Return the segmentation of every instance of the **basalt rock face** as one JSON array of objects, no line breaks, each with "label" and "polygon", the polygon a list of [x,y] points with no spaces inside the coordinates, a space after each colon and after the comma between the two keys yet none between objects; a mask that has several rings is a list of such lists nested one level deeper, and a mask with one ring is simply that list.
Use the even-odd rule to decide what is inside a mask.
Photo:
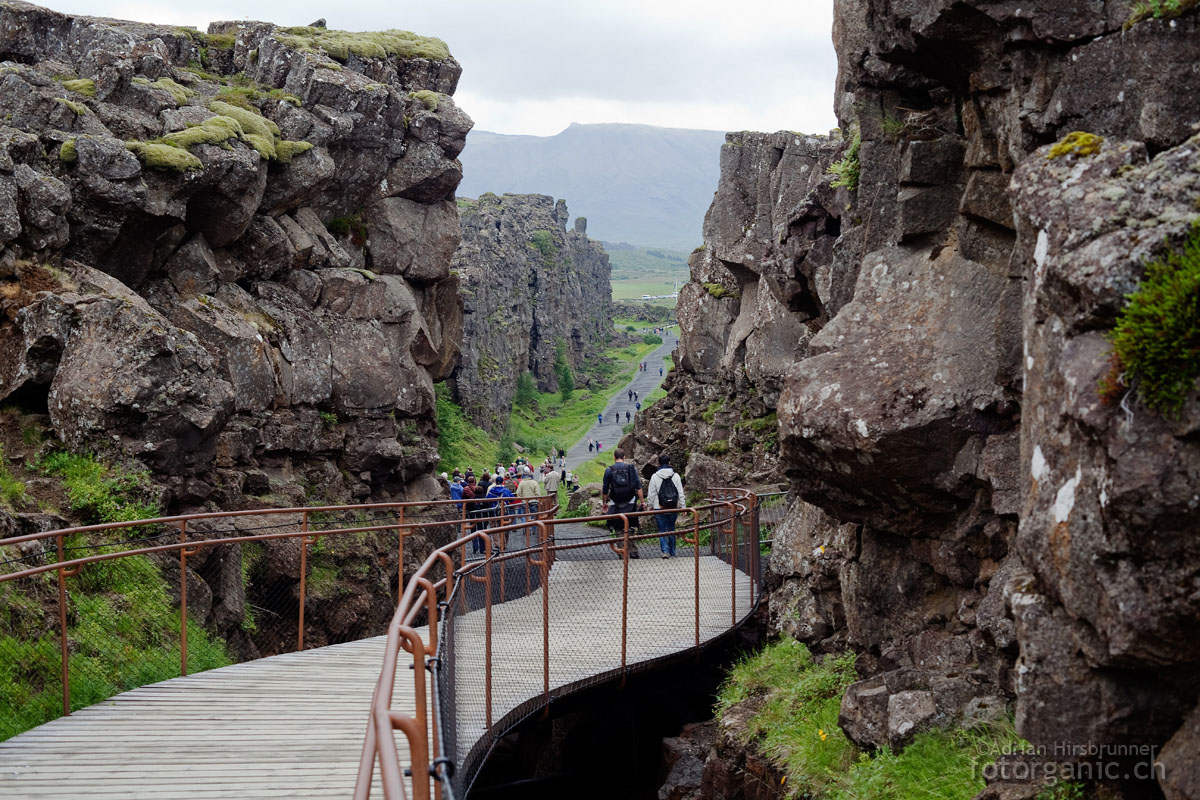
[{"label": "basalt rock face", "polygon": [[612,336],[610,264],[600,244],[586,237],[586,220],[579,218],[569,230],[567,204],[544,195],[487,194],[474,201],[460,200],[462,242],[454,256],[453,267],[460,279],[464,310],[462,359],[452,378],[456,397],[470,420],[493,433],[500,434],[508,420],[519,375],[530,371],[540,392],[559,391],[559,381],[554,367],[559,342],[563,343],[567,360],[582,386],[586,381],[582,367],[599,357]]},{"label": "basalt rock face", "polygon": [[[701,454],[715,432],[688,421],[706,408],[708,386],[742,386],[737,402],[753,414],[775,369],[780,460],[797,497],[771,554],[773,624],[822,650],[856,649],[864,679],[843,703],[843,728],[864,746],[898,745],[923,726],[967,724],[1012,703],[1020,732],[1034,743],[1165,745],[1178,769],[1160,782],[1167,796],[1193,797],[1185,752],[1194,759],[1196,688],[1186,679],[1200,668],[1192,632],[1200,626],[1197,479],[1199,405],[1193,390],[1178,420],[1147,410],[1134,395],[1104,405],[1097,384],[1110,368],[1107,333],[1149,259],[1180,240],[1195,218],[1200,146],[1192,126],[1200,120],[1200,12],[1121,29],[1132,3],[907,3],[843,0],[835,4],[835,39],[840,67],[836,99],[843,139],[814,147],[811,161],[783,168],[779,159],[747,156],[745,143],[773,137],[731,134],[722,164],[746,163],[744,173],[726,168],[679,308],[684,341],[660,418],[682,432],[672,441]],[[737,352],[742,331],[788,331],[765,358],[750,345]],[[1096,154],[1049,147],[1077,129],[1104,137]],[[763,195],[775,201],[772,237],[758,237]],[[745,315],[748,296],[761,306],[765,285],[775,305]],[[638,428],[649,449],[669,442]],[[830,187],[832,168],[850,185]]]},{"label": "basalt rock face", "polygon": [[807,354],[813,321],[831,313],[811,304],[806,288],[821,282],[832,289],[828,257],[841,225],[840,210],[845,201],[829,184],[825,169],[841,145],[836,139],[787,133],[765,134],[744,132],[729,134],[721,152],[721,180],[705,222],[705,245],[693,252],[689,262],[692,278],[680,291],[676,312],[681,332],[675,367],[666,380],[668,396],[640,414],[634,430],[636,461],[651,464],[659,453],[667,451],[683,470],[688,490],[744,483],[772,487],[785,479],[778,462],[775,412],[788,367]]},{"label": "basalt rock face", "polygon": [[230,508],[245,492],[301,502],[307,489],[330,498],[419,496],[437,491],[428,476],[435,459],[433,384],[453,368],[463,327],[457,281],[448,267],[460,237],[453,193],[462,172],[457,158],[472,122],[451,100],[461,69],[439,41],[417,39],[411,55],[364,41],[327,54],[315,29],[284,29],[258,22],[214,23],[207,35],[180,29],[65,15],[15,1],[0,11],[0,104],[6,112],[0,139],[0,270],[5,306],[0,326],[0,396],[47,405],[56,435],[71,447],[115,447],[143,461],[174,490],[170,505],[183,508],[210,499]]}]

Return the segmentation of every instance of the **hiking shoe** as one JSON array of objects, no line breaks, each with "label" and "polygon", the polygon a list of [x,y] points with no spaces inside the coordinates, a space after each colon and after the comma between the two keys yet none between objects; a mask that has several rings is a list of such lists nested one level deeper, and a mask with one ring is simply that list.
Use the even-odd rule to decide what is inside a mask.
[{"label": "hiking shoe", "polygon": [[669,555],[665,552],[661,554],[661,558],[665,559],[669,558]]}]

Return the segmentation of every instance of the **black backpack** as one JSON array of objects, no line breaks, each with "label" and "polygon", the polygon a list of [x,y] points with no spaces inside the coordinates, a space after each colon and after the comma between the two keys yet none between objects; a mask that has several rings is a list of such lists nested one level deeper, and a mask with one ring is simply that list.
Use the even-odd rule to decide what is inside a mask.
[{"label": "black backpack", "polygon": [[632,466],[624,462],[612,466],[611,480],[612,490],[611,497],[614,502],[620,504],[627,503],[636,493],[630,473]]},{"label": "black backpack", "polygon": [[658,503],[661,508],[678,508],[680,499],[674,478],[674,473],[669,477],[664,477],[660,485],[658,493]]}]

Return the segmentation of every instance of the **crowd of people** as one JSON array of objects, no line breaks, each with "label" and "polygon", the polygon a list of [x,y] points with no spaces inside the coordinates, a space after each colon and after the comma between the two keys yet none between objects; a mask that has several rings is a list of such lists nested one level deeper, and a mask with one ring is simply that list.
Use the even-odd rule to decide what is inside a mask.
[{"label": "crowd of people", "polygon": [[[450,499],[474,501],[469,503],[459,503],[455,506],[466,515],[468,531],[486,529],[493,525],[522,524],[539,510],[542,498],[556,496],[560,485],[566,487],[569,492],[580,488],[575,473],[566,468],[565,451],[557,451],[535,469],[525,458],[520,457],[507,465],[497,464],[490,473],[486,468],[478,476],[470,465],[464,470],[456,467],[451,474],[442,473],[441,477],[449,483]],[[484,540],[477,538],[472,541],[472,553],[481,553],[484,549]]]}]

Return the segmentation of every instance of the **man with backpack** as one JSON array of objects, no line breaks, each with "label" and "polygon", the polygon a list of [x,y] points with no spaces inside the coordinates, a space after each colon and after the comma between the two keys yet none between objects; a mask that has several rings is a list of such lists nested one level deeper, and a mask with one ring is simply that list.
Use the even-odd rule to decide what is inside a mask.
[{"label": "man with backpack", "polygon": [[[664,453],[659,456],[659,470],[650,478],[647,497],[649,509],[656,510],[678,509],[682,506],[683,490],[680,476],[671,469],[669,455]],[[655,515],[656,524],[660,534],[660,547],[662,558],[674,557],[676,548],[676,536],[674,532],[676,528],[677,510]]]},{"label": "man with backpack", "polygon": [[[638,511],[640,504],[644,502],[640,476],[634,465],[624,462],[624,449],[618,448],[613,451],[614,463],[605,469],[602,487],[602,506],[607,514],[623,514]],[[618,533],[623,532],[623,525],[620,518],[609,519],[607,524],[611,531]],[[629,558],[638,558],[636,546],[630,550]],[[630,520],[630,526],[636,530],[638,520]]]}]

